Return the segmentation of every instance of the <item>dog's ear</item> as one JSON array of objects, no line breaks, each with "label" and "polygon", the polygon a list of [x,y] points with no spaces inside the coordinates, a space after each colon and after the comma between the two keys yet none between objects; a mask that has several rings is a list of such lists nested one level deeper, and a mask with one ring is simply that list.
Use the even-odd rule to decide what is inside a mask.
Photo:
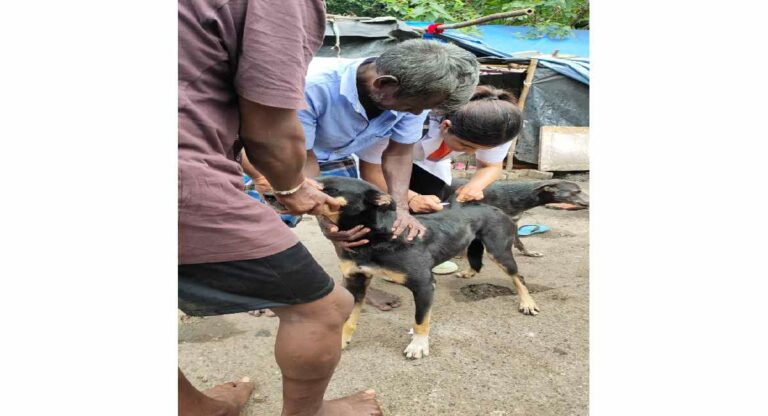
[{"label": "dog's ear", "polygon": [[394,204],[394,201],[390,195],[376,190],[370,190],[366,191],[365,198],[366,202],[371,205],[382,208],[387,208]]},{"label": "dog's ear", "polygon": [[539,192],[542,192],[555,193],[558,191],[557,182],[546,181],[536,186],[535,190]]}]

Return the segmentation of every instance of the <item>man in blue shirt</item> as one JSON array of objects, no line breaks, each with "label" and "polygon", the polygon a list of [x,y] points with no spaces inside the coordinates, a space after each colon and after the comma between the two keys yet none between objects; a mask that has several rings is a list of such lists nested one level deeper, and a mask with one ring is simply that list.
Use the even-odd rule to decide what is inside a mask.
[{"label": "man in blue shirt", "polygon": [[[305,88],[305,97],[309,108],[300,111],[299,116],[304,130],[307,153],[307,160],[304,172],[307,177],[324,176],[358,176],[353,154],[377,142],[389,139],[389,144],[382,156],[382,167],[389,192],[397,206],[397,219],[393,227],[395,237],[408,230],[406,238],[410,240],[425,233],[425,227],[409,213],[407,198],[412,166],[413,144],[421,139],[423,126],[428,113],[423,110],[452,111],[469,101],[479,78],[478,65],[474,55],[452,44],[417,39],[400,43],[378,57],[348,61],[332,60],[330,64],[310,66]],[[341,232],[333,225],[326,225],[323,229],[325,236],[335,242],[337,249],[349,249],[369,242],[362,237],[369,232],[359,227]],[[382,292],[368,290],[368,301],[384,311],[397,306],[397,298]]]}]

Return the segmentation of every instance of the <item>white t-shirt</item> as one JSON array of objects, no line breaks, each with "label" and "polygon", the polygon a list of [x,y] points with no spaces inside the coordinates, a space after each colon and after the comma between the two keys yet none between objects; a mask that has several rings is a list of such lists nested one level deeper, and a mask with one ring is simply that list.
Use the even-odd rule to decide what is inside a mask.
[{"label": "white t-shirt", "polygon": [[[414,146],[414,163],[449,185],[452,179],[451,164],[451,158],[463,154],[463,152],[451,151],[435,161],[428,159],[430,155],[439,155],[442,142],[440,135],[440,119],[429,115],[429,128],[426,134]],[[503,161],[509,150],[512,142],[508,142],[501,145],[488,149],[477,150],[475,154],[477,159],[487,163],[499,163]],[[388,140],[382,140],[356,153],[359,159],[370,163],[381,164],[381,157],[389,142]]]}]

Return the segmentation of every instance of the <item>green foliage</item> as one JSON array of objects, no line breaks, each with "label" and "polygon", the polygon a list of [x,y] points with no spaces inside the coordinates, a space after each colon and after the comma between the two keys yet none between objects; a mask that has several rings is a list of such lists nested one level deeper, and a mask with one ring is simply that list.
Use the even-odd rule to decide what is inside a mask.
[{"label": "green foliage", "polygon": [[488,23],[534,26],[533,30],[526,35],[527,38],[538,38],[546,36],[554,38],[563,38],[571,35],[571,29],[589,27],[589,0],[516,0],[512,1],[498,0],[438,0],[426,1],[404,0],[326,0],[328,14],[345,14],[374,17],[383,16],[394,16],[404,20],[414,20],[434,22],[452,23],[469,20],[491,14],[532,7],[536,12],[531,16],[524,16]]}]

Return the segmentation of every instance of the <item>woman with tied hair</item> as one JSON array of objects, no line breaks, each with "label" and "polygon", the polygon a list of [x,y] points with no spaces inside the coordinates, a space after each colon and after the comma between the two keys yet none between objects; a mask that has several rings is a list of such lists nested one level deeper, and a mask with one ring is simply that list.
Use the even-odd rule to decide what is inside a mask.
[{"label": "woman with tied hair", "polygon": [[[470,101],[455,111],[442,115],[434,111],[430,113],[428,120],[429,128],[420,141],[414,146],[413,165],[408,196],[408,204],[411,211],[418,213],[436,212],[444,209],[440,202],[450,197],[448,187],[452,181],[451,158],[463,154],[476,154],[478,169],[469,182],[456,190],[458,203],[484,199],[483,190],[498,178],[503,169],[503,160],[507,155],[512,140],[520,131],[522,124],[522,115],[517,105],[517,100],[511,93],[489,86],[477,86]],[[362,178],[374,184],[383,190],[387,190],[381,167],[381,156],[387,144],[385,140],[356,153],[360,160],[360,170]],[[450,261],[434,267],[434,273],[452,273],[458,267]]]}]

